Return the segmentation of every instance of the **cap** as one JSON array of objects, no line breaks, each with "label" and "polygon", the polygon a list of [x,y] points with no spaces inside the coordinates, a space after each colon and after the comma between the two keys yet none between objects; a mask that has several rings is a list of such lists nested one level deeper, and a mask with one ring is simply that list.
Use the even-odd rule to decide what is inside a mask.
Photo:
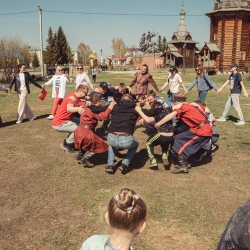
[{"label": "cap", "polygon": [[100,86],[102,89],[107,88],[108,88],[108,84],[106,82],[102,82],[101,81]]},{"label": "cap", "polygon": [[185,96],[181,94],[176,94],[174,97],[174,101],[179,102],[185,102],[186,100],[186,96]]},{"label": "cap", "polygon": [[238,64],[234,62],[234,63],[231,64],[231,68],[236,67],[238,68]]},{"label": "cap", "polygon": [[111,82],[107,82],[107,85],[111,85]]},{"label": "cap", "polygon": [[169,70],[170,73],[171,71],[171,73],[177,70],[178,69],[174,66],[171,66]]}]

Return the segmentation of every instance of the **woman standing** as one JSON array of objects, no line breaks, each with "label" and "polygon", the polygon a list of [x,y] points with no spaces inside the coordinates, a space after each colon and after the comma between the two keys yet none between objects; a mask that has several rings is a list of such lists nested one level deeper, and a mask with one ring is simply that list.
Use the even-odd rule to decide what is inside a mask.
[{"label": "woman standing", "polygon": [[93,86],[86,72],[84,72],[82,63],[77,66],[77,70],[78,72],[76,76],[76,90],[79,85],[84,85],[88,87],[90,86],[91,89],[94,90]]},{"label": "woman standing", "polygon": [[96,83],[97,69],[97,67],[92,67],[91,71],[92,77],[93,84],[94,83]]},{"label": "woman standing", "polygon": [[68,74],[63,74],[63,70],[61,66],[57,66],[56,69],[56,74],[47,82],[43,85],[42,84],[42,88],[46,88],[45,87],[50,85],[53,84],[52,89],[52,98],[56,98],[54,100],[53,107],[51,113],[47,118],[51,120],[53,119],[57,111],[58,105],[61,105],[62,101],[66,94],[66,82],[70,82],[71,81],[68,77]]},{"label": "woman standing", "polygon": [[167,81],[160,90],[160,93],[169,83],[169,91],[167,93],[169,97],[169,101],[173,102],[175,94],[179,94],[179,87],[181,83],[184,90],[184,92],[188,92],[187,91],[185,87],[181,77],[178,72],[177,68],[175,66],[171,66],[169,71],[170,73]]},{"label": "woman standing", "polygon": [[197,73],[196,78],[185,93],[186,94],[195,86],[193,85],[197,85],[198,94],[198,98],[197,99],[202,102],[205,103],[206,96],[209,90],[213,88],[214,89],[217,91],[218,91],[218,89],[214,82],[209,78],[208,74],[204,73],[204,71],[203,66],[199,64],[198,66],[197,64],[196,71]]}]

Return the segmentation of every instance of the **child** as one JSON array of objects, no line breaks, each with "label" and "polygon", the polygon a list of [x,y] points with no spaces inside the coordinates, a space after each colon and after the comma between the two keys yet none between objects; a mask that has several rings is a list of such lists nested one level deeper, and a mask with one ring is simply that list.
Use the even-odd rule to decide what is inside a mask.
[{"label": "child", "polygon": [[108,211],[105,215],[106,222],[111,226],[112,231],[111,235],[94,235],[88,238],[83,244],[80,250],[90,250],[101,249],[105,250],[120,249],[132,250],[131,244],[134,238],[145,229],[146,223],[146,205],[142,199],[134,191],[127,188],[124,188],[116,195],[112,197],[109,203]]},{"label": "child", "polygon": [[225,106],[225,108],[221,117],[222,118],[217,119],[217,121],[221,122],[225,122],[227,114],[231,106],[233,105],[238,115],[239,119],[239,121],[234,125],[243,125],[245,124],[243,115],[240,106],[239,98],[243,88],[244,96],[244,97],[248,97],[248,93],[247,93],[241,77],[241,74],[237,71],[238,67],[238,63],[232,63],[231,66],[231,71],[232,73],[229,78],[222,86],[218,91],[220,94],[222,90],[230,81],[231,85],[230,95]]},{"label": "child", "polygon": [[[154,134],[148,138],[146,145],[148,153],[148,155],[150,159],[150,166],[151,168],[158,167],[158,165],[154,155],[154,146],[161,145],[162,149],[162,157],[163,163],[164,165],[168,165],[168,158],[169,150],[168,152],[169,147],[173,140],[173,127],[172,120],[170,120],[160,126]],[[149,124],[153,123],[153,125],[157,122],[158,122],[173,111],[171,109],[170,107],[164,109],[158,114],[154,117],[149,117],[147,116],[142,112],[140,107],[136,107],[136,110],[145,121],[145,122]],[[159,108],[162,104],[158,102],[155,102],[152,107],[153,108]]]}]

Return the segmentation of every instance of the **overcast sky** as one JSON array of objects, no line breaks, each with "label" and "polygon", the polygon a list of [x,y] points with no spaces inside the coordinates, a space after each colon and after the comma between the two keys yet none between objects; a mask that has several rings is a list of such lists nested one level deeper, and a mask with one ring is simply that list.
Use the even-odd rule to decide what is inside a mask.
[{"label": "overcast sky", "polygon": [[[0,14],[0,38],[7,36],[17,36],[24,42],[34,47],[40,48],[39,15],[37,4],[40,4],[43,11],[43,47],[46,48],[46,40],[48,36],[48,30],[51,26],[53,31],[57,31],[58,27],[62,26],[70,46],[75,51],[80,42],[87,44],[100,55],[101,48],[103,57],[113,54],[111,47],[111,42],[112,38],[122,38],[127,46],[139,46],[139,42],[142,34],[151,31],[159,32],[162,37],[165,36],[168,42],[173,34],[177,30],[180,18],[179,13],[182,6],[182,0],[77,0],[58,0],[24,0],[20,1],[12,0],[0,0],[1,5]],[[184,0],[184,8],[186,12],[186,21],[187,29],[195,41],[199,42],[198,47],[202,47],[204,43],[209,41],[210,19],[204,14],[213,11],[214,0]]]}]

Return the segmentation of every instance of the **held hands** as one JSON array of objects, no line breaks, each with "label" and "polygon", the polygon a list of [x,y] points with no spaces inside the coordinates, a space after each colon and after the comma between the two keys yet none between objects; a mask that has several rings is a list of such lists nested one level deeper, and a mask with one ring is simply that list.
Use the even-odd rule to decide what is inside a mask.
[{"label": "held hands", "polygon": [[188,93],[188,91],[186,90],[184,90],[184,94],[187,95]]},{"label": "held hands", "polygon": [[244,97],[248,97],[249,94],[248,93],[244,93]]},{"label": "held hands", "polygon": [[83,106],[79,106],[81,107],[78,107],[78,113],[80,114],[84,113],[84,109]]},{"label": "held hands", "polygon": [[221,88],[217,90],[218,95],[219,94],[223,91],[222,90]]}]

